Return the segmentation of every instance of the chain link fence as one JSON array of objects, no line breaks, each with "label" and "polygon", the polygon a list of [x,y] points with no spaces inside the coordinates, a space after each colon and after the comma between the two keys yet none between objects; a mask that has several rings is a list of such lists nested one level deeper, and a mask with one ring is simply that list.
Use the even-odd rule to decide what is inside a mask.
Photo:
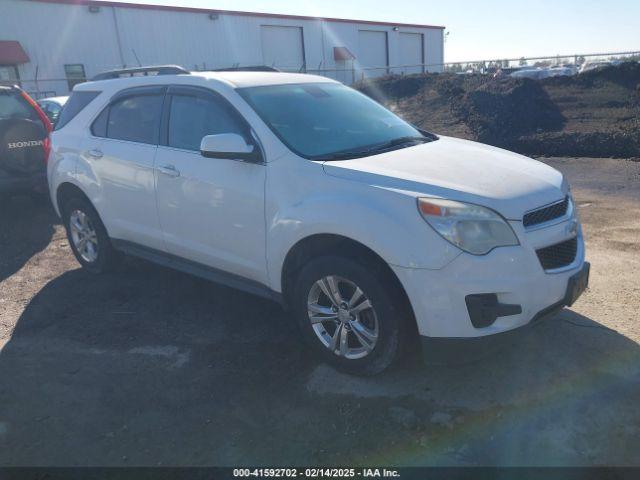
[{"label": "chain link fence", "polygon": [[353,65],[348,68],[319,69],[303,69],[307,73],[313,73],[336,79],[347,83],[351,83],[368,78],[389,75],[402,75],[429,72],[467,74],[494,74],[500,71],[505,74],[511,74],[520,71],[547,71],[548,75],[540,76],[571,75],[601,67],[631,61],[640,62],[640,50],[634,51],[581,54],[479,60],[439,63],[365,67],[357,65]]},{"label": "chain link fence", "polygon": [[[636,51],[578,54],[464,61],[458,62],[430,63],[403,65],[362,66],[356,61],[350,61],[338,67],[326,68],[321,64],[314,68],[308,65],[269,65],[282,71],[316,74],[334,79],[347,84],[352,84],[366,79],[389,75],[407,75],[423,73],[494,74],[499,72],[506,75],[527,76],[534,78],[559,75],[572,75],[595,68],[630,61],[640,61],[640,50]],[[13,83],[19,85],[35,98],[38,99],[60,95],[66,95],[70,85],[82,81],[77,78],[30,78],[24,79],[16,78],[12,80],[0,80],[0,84]],[[218,69],[251,67],[256,65],[227,64],[219,65],[203,62],[195,65],[183,65],[193,71],[206,71]],[[121,64],[103,68],[106,70],[122,68]]]}]

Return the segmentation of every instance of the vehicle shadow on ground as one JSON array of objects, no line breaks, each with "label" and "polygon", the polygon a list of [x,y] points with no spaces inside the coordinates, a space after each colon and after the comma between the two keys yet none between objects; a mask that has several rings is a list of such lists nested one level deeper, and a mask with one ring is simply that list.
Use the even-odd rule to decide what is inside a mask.
[{"label": "vehicle shadow on ground", "polygon": [[337,465],[435,464],[442,465],[564,465],[627,464],[637,462],[640,388],[640,349],[635,342],[569,310],[540,324],[487,358],[456,366],[422,366],[416,362],[374,378],[359,378],[341,374],[309,357],[291,320],[276,304],[137,260],[129,260],[120,272],[94,277],[81,270],[69,271],[49,283],[32,299],[0,353],[0,465]]},{"label": "vehicle shadow on ground", "polygon": [[0,282],[17,272],[35,254],[46,248],[54,234],[54,226],[60,223],[48,199],[43,197],[32,198],[28,197],[17,196],[8,200],[3,198],[0,204]]}]

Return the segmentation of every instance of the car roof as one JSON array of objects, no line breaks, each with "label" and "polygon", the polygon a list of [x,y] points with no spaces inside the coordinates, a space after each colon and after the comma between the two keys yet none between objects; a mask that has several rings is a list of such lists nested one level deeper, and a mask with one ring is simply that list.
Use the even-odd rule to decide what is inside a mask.
[{"label": "car roof", "polygon": [[323,76],[300,73],[276,72],[227,71],[226,71],[224,72],[192,72],[192,75],[206,76],[205,78],[215,79],[223,81],[237,88],[285,84],[316,83],[320,82],[337,83],[336,81]]},{"label": "car roof", "polygon": [[196,85],[204,80],[215,81],[225,84],[232,88],[239,88],[276,85],[310,83],[340,83],[329,78],[316,75],[297,73],[273,72],[233,71],[206,71],[204,72],[192,72],[188,74],[140,76],[126,77],[93,81],[79,84],[73,89],[77,91],[88,90],[99,88],[108,88],[118,89],[146,85],[174,83],[189,84],[189,79],[196,80]]},{"label": "car roof", "polygon": [[68,98],[68,96],[58,96],[56,97],[49,97],[38,100],[38,102],[50,101],[62,106],[67,102]]}]

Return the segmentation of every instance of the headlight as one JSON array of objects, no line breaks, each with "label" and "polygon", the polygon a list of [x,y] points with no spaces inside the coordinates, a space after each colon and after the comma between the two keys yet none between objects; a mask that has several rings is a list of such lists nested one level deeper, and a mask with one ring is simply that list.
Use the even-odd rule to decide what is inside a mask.
[{"label": "headlight", "polygon": [[454,201],[428,198],[418,198],[418,210],[431,227],[444,238],[461,249],[472,254],[479,255],[485,254],[498,246],[510,246],[519,244],[517,237],[506,220],[493,210],[481,206]]}]

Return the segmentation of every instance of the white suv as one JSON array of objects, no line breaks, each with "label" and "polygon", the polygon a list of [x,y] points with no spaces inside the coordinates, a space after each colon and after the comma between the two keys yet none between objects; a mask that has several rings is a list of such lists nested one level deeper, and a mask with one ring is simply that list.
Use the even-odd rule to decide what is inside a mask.
[{"label": "white suv", "polygon": [[52,200],[67,229],[70,244],[79,262],[91,272],[103,272],[124,252],[281,301],[289,308],[310,343],[330,363],[355,373],[372,374],[388,367],[413,340],[482,337],[515,329],[555,309],[572,304],[587,286],[589,264],[584,261],[584,243],[567,182],[558,171],[537,161],[501,149],[420,131],[361,93],[329,79],[310,75],[267,72],[183,72],[167,69],[156,75],[101,80],[76,85],[53,134],[48,176]]}]

